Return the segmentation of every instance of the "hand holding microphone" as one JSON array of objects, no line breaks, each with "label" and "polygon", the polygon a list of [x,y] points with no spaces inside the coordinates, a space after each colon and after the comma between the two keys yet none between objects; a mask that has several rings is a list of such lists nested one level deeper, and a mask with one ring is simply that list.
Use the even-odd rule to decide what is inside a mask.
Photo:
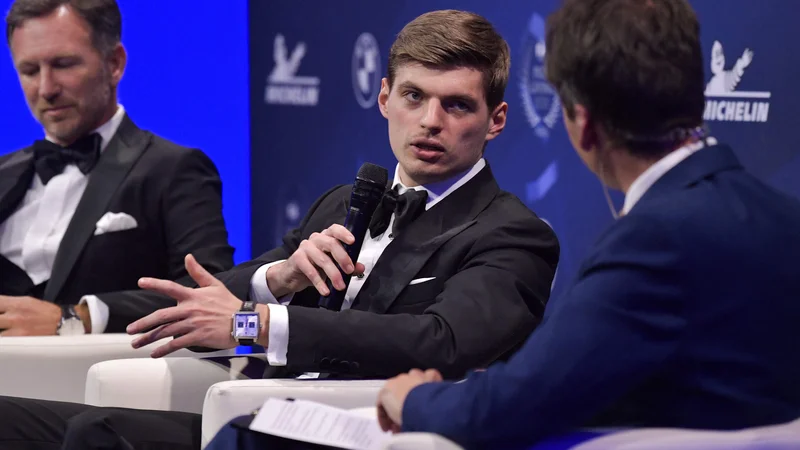
[{"label": "hand holding microphone", "polygon": [[321,295],[319,303],[321,307],[332,310],[340,311],[351,275],[365,272],[365,267],[356,261],[360,252],[372,215],[383,197],[388,179],[388,171],[384,168],[368,162],[361,166],[352,188],[347,215],[343,226],[335,224],[319,233],[314,233],[307,239],[301,242],[297,250],[284,263],[271,267],[267,272],[268,287],[275,297],[280,297],[306,288],[313,285]]},{"label": "hand holding microphone", "polygon": [[330,288],[327,284],[329,279],[334,289],[344,290],[347,284],[339,268],[347,275],[363,273],[365,269],[363,264],[359,263],[354,264],[343,244],[352,244],[356,241],[354,235],[342,225],[335,224],[319,233],[314,233],[307,239],[301,242],[299,247],[288,260],[281,264],[271,267],[267,273],[268,285],[274,296],[280,297],[289,293],[297,292],[313,285],[323,297],[331,294]]}]

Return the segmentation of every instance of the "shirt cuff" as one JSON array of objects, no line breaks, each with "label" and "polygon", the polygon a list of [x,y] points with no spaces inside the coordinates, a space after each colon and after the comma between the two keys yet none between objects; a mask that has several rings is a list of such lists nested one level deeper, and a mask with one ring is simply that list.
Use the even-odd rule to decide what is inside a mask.
[{"label": "shirt cuff", "polygon": [[268,363],[272,366],[285,366],[287,362],[289,331],[288,309],[286,306],[275,304],[268,304],[269,312],[269,329],[268,336],[269,342],[267,350],[267,357]]},{"label": "shirt cuff", "polygon": [[294,294],[291,293],[277,299],[269,289],[266,278],[266,274],[269,268],[285,261],[286,260],[280,260],[271,263],[265,264],[258,268],[251,278],[251,282],[249,296],[249,300],[262,304],[287,305],[291,302]]},{"label": "shirt cuff", "polygon": [[105,303],[96,296],[92,295],[82,296],[79,304],[87,304],[90,316],[91,328],[91,334],[102,334],[107,327],[109,316],[109,308]]}]

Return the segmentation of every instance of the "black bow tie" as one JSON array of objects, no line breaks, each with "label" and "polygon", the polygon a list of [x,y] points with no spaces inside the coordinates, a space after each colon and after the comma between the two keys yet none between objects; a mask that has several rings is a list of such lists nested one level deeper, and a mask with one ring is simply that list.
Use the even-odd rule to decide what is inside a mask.
[{"label": "black bow tie", "polygon": [[96,164],[100,154],[100,148],[102,139],[100,135],[95,132],[78,140],[65,148],[47,140],[38,140],[33,145],[35,165],[35,169],[43,184],[47,184],[54,176],[61,174],[67,165],[74,164],[85,174],[89,173]]},{"label": "black bow tie", "polygon": [[394,213],[395,217],[391,233],[396,234],[409,224],[424,211],[427,199],[427,192],[424,190],[418,190],[409,189],[400,196],[395,189],[387,190],[372,217],[369,225],[370,235],[376,237],[384,233],[388,226],[392,214]]}]

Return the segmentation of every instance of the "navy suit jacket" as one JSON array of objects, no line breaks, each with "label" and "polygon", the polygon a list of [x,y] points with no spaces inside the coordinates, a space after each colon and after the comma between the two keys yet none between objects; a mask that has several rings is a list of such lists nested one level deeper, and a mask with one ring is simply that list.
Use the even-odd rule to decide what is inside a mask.
[{"label": "navy suit jacket", "polygon": [[572,288],[547,305],[544,320],[512,359],[470,376],[466,382],[426,384],[411,390],[403,409],[403,430],[440,433],[468,447],[483,447],[528,445],[551,435],[584,426],[654,426],[717,429],[730,429],[785,422],[800,416],[800,202],[770,188],[744,170],[730,149],[721,145],[699,150],[661,177],[629,212],[602,235],[586,259]]}]

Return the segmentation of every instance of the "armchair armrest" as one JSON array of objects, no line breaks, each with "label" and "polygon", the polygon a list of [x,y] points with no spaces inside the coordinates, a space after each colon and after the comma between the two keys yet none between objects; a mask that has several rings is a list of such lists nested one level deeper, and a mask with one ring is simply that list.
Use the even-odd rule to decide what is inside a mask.
[{"label": "armchair armrest", "polygon": [[444,437],[433,433],[400,433],[393,436],[383,447],[384,450],[463,450],[462,447]]},{"label": "armchair armrest", "polygon": [[314,401],[345,409],[364,407],[375,407],[377,399],[377,395],[386,380],[341,380],[291,379],[264,379],[262,380],[230,381],[213,384],[206,394],[203,409],[201,445],[205,447],[208,443],[227,422],[236,417],[247,414],[262,406],[268,397],[301,399]]},{"label": "armchair armrest", "polygon": [[249,379],[248,375],[261,376],[266,363],[266,357],[262,355],[235,355],[232,350],[222,352],[204,353],[202,357],[172,357],[157,359],[124,359],[99,363],[91,367],[87,375],[85,403],[96,406],[115,407],[200,413],[202,409],[204,396],[209,387],[216,382],[243,379]]},{"label": "armchair armrest", "polygon": [[[395,434],[382,448],[382,450],[463,450],[462,447],[442,436],[431,433],[426,433],[415,432],[411,433],[403,433]],[[376,406],[370,407],[351,408],[350,412],[354,412],[361,416],[371,418],[376,418]]]},{"label": "armchair armrest", "polygon": [[[125,358],[148,358],[151,351],[164,343],[160,341],[139,349],[132,349],[131,342],[134,337],[126,334],[94,334],[75,336],[0,337],[0,395],[83,403],[87,372],[93,364],[103,361]],[[192,354],[184,350],[181,354]]]}]

